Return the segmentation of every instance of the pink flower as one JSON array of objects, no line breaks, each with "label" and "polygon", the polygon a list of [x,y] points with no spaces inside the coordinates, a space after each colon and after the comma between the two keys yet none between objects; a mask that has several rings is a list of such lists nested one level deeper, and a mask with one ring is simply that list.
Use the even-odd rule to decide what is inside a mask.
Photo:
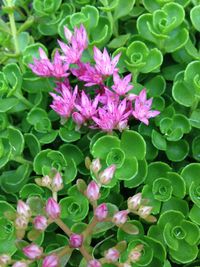
[{"label": "pink flower", "polygon": [[17,214],[21,216],[28,217],[32,216],[31,215],[31,211],[29,205],[28,205],[24,202],[22,200],[18,200],[17,209]]},{"label": "pink flower", "polygon": [[116,167],[114,164],[108,167],[103,171],[100,173],[99,178],[100,182],[103,184],[108,184],[112,179],[114,175],[116,168]]},{"label": "pink flower", "polygon": [[52,198],[49,198],[47,201],[46,208],[46,212],[48,216],[52,219],[57,219],[60,215],[60,207],[58,203]]},{"label": "pink flower", "polygon": [[118,250],[114,248],[110,248],[105,254],[105,258],[109,261],[112,262],[116,262],[119,258],[120,254]]},{"label": "pink flower", "polygon": [[88,185],[86,190],[86,194],[87,198],[91,201],[94,201],[98,199],[100,195],[99,194],[100,188],[96,182],[95,181],[91,181]]},{"label": "pink flower", "polygon": [[108,214],[108,209],[106,204],[104,203],[101,204],[95,208],[94,214],[97,220],[100,222],[106,219],[106,218]]},{"label": "pink flower", "polygon": [[137,119],[144,123],[144,124],[148,125],[149,123],[148,119],[156,116],[160,114],[160,112],[156,110],[150,110],[152,103],[153,99],[152,98],[148,100],[146,98],[146,91],[144,88],[136,98],[135,101],[135,106],[133,112],[132,110],[132,115]]},{"label": "pink flower", "polygon": [[70,247],[74,248],[78,248],[82,246],[83,240],[83,236],[78,234],[75,234],[75,233],[71,235],[69,239],[69,241]]},{"label": "pink flower", "polygon": [[53,254],[46,256],[43,261],[42,266],[43,267],[58,267],[59,265],[59,259],[57,255]]},{"label": "pink flower", "polygon": [[41,215],[39,215],[35,217],[33,221],[33,222],[35,229],[39,230],[40,231],[44,231],[47,227],[48,225],[47,218]]},{"label": "pink flower", "polygon": [[28,264],[26,262],[22,261],[18,261],[16,262],[11,266],[14,267],[28,267]]},{"label": "pink flower", "polygon": [[116,72],[117,70],[116,66],[119,60],[120,56],[120,54],[116,55],[113,59],[111,59],[105,47],[103,53],[96,47],[94,47],[94,59],[96,63],[95,67],[97,71],[103,75],[104,76],[109,76],[113,74],[115,70]]},{"label": "pink flower", "polygon": [[131,196],[128,200],[128,208],[131,210],[137,210],[141,203],[142,198],[142,194],[140,193],[138,193],[132,197]]},{"label": "pink flower", "polygon": [[85,29],[83,25],[81,25],[80,28],[75,27],[74,34],[72,34],[70,30],[65,27],[65,31],[64,29],[66,39],[68,40],[69,45],[67,45],[64,43],[58,40],[58,42],[65,56],[63,57],[65,61],[69,64],[73,64],[78,62],[81,58],[83,51],[87,48],[88,44],[87,34]]},{"label": "pink flower", "polygon": [[87,265],[87,267],[101,267],[102,266],[100,262],[95,259],[91,260],[90,260]]},{"label": "pink flower", "polygon": [[123,96],[128,92],[133,89],[133,86],[129,84],[131,80],[132,76],[133,75],[129,74],[123,78],[121,80],[119,74],[116,72],[114,72],[113,76],[114,82],[114,86],[113,84],[112,88],[119,96]]},{"label": "pink flower", "polygon": [[50,106],[54,111],[60,115],[65,118],[69,118],[74,108],[75,100],[77,95],[78,89],[78,87],[76,86],[73,92],[63,84],[62,87],[62,91],[61,96],[51,93],[50,94],[53,98],[53,102]]},{"label": "pink flower", "polygon": [[98,173],[100,170],[102,166],[101,167],[100,159],[98,158],[93,160],[92,161],[90,167],[90,168],[94,173]]},{"label": "pink flower", "polygon": [[43,249],[37,245],[33,243],[23,248],[23,252],[25,255],[26,256],[30,259],[33,260],[41,257],[42,253],[43,253]]},{"label": "pink flower", "polygon": [[113,222],[117,225],[122,225],[126,222],[128,218],[127,216],[129,212],[127,210],[123,210],[121,211],[120,211],[116,213],[115,214],[113,217]]},{"label": "pink flower", "polygon": [[54,192],[55,190],[56,192],[62,189],[63,187],[63,180],[59,172],[56,172],[56,173],[52,180],[51,186]]}]

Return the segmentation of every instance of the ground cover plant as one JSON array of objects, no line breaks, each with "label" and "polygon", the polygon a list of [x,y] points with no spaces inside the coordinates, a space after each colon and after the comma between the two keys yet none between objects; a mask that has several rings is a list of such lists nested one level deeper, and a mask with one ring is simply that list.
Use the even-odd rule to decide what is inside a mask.
[{"label": "ground cover plant", "polygon": [[200,240],[200,89],[200,1],[196,0],[95,0],[32,0],[3,0],[1,4],[0,33],[0,205],[0,266],[24,267],[28,266],[55,267],[133,267],[141,266],[154,267],[167,267],[174,266],[195,267],[200,266],[199,244]]}]

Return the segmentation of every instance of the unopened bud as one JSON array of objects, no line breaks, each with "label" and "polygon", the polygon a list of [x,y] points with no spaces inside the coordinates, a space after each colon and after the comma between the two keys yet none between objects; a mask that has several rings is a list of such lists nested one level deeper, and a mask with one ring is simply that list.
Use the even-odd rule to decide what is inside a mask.
[{"label": "unopened bud", "polygon": [[55,176],[53,178],[51,183],[51,187],[54,192],[56,192],[62,189],[63,187],[63,180],[59,172],[56,172]]},{"label": "unopened bud", "polygon": [[15,225],[16,229],[26,229],[28,225],[29,219],[28,218],[23,216],[20,216],[16,218],[15,221]]},{"label": "unopened bud", "polygon": [[133,249],[130,253],[129,256],[130,261],[133,263],[134,263],[140,260],[141,254],[141,252]]},{"label": "unopened bud", "polygon": [[116,262],[119,258],[120,254],[118,250],[114,248],[110,248],[105,254],[106,261],[107,260],[110,262]]},{"label": "unopened bud", "polygon": [[142,194],[140,193],[138,193],[132,197],[131,196],[128,200],[128,209],[131,210],[137,210],[139,207],[141,203],[142,198]]},{"label": "unopened bud", "polygon": [[41,186],[46,187],[50,187],[51,185],[52,180],[48,175],[44,175],[46,176],[42,177],[41,182]]},{"label": "unopened bud", "polygon": [[115,214],[113,217],[113,222],[117,225],[123,225],[125,222],[126,224],[126,222],[128,218],[128,216],[127,216],[129,212],[127,210],[124,210],[120,211],[116,213]]},{"label": "unopened bud", "polygon": [[114,175],[116,168],[116,166],[114,165],[112,165],[110,166],[100,173],[99,178],[99,179],[102,184],[108,184],[112,179]]},{"label": "unopened bud", "polygon": [[27,218],[31,216],[31,211],[29,205],[28,205],[24,202],[22,200],[18,200],[17,208],[17,212],[19,216],[23,216]]},{"label": "unopened bud", "polygon": [[26,256],[30,259],[32,260],[40,258],[43,252],[43,249],[37,245],[33,243],[34,244],[31,244],[23,248],[23,252],[25,255]]},{"label": "unopened bud", "polygon": [[98,173],[100,170],[102,166],[101,167],[100,159],[98,158],[96,159],[94,159],[91,164],[90,167],[90,168],[94,173]]},{"label": "unopened bud", "polygon": [[0,266],[7,266],[7,263],[8,265],[11,259],[10,255],[6,254],[2,254],[1,256],[0,254]]},{"label": "unopened bud", "polygon": [[150,206],[143,206],[139,208],[138,213],[138,214],[140,217],[146,219],[144,218],[148,217],[148,214],[149,216],[152,210],[154,208]]},{"label": "unopened bud", "polygon": [[83,236],[78,234],[72,234],[69,239],[69,241],[70,247],[74,248],[78,248],[82,246],[83,240]]},{"label": "unopened bud", "polygon": [[44,258],[42,265],[42,267],[58,267],[59,263],[59,259],[57,255],[55,254],[51,254],[53,255],[49,255]]},{"label": "unopened bud", "polygon": [[87,198],[91,201],[94,201],[98,199],[100,195],[99,194],[100,188],[96,182],[95,181],[91,181],[88,185],[86,190],[86,194]]},{"label": "unopened bud", "polygon": [[39,230],[40,231],[44,231],[47,227],[48,225],[47,218],[41,215],[39,215],[35,217],[33,221],[33,222],[35,229]]},{"label": "unopened bud", "polygon": [[95,208],[94,214],[98,222],[99,220],[99,222],[105,220],[108,214],[108,209],[106,204],[104,203],[101,204]]},{"label": "unopened bud", "polygon": [[87,267],[102,267],[101,263],[97,260],[95,259],[91,260],[90,260],[87,265]]},{"label": "unopened bud", "polygon": [[28,264],[26,262],[22,261],[18,261],[16,262],[11,266],[14,267],[28,267]]},{"label": "unopened bud", "polygon": [[45,207],[47,215],[52,219],[57,219],[60,215],[60,207],[58,203],[52,198],[50,198],[47,200],[46,209]]}]

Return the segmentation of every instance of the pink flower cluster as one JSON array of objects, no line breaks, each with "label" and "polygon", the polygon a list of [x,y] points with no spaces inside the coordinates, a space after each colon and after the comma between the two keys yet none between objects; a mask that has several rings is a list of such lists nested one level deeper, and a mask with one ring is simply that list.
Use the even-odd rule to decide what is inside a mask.
[{"label": "pink flower cluster", "polygon": [[[118,72],[117,64],[121,55],[119,53],[112,59],[105,47],[102,53],[97,47],[93,47],[93,54],[94,64],[87,62],[81,62],[82,55],[84,51],[88,46],[88,41],[87,32],[82,24],[79,28],[75,27],[73,34],[66,26],[64,31],[68,44],[58,41],[63,54],[61,55],[56,51],[52,63],[48,58],[45,52],[42,48],[39,49],[40,59],[34,59],[34,64],[29,65],[33,72],[39,76],[52,77],[60,80],[56,81],[57,86],[54,90],[58,93],[50,93],[53,99],[51,107],[58,114],[65,119],[72,118],[79,128],[83,125],[88,125],[92,128],[99,128],[106,132],[111,132],[115,129],[121,131],[128,127],[128,123],[130,119],[134,118],[148,125],[150,118],[157,116],[160,112],[155,110],[151,111],[152,99],[147,100],[147,94],[145,88],[137,95],[131,93],[133,86],[131,83],[132,76],[129,74],[121,78]],[[70,73],[78,79],[81,83],[73,89],[69,81],[68,77]],[[107,88],[106,83],[107,78],[111,78],[114,84]],[[90,90],[86,89],[91,86]]]}]

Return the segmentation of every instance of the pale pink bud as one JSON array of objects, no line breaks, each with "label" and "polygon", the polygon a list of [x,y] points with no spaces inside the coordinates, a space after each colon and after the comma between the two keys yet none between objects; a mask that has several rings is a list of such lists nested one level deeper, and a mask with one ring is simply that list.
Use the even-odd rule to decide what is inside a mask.
[{"label": "pale pink bud", "polygon": [[95,173],[98,173],[100,170],[102,166],[101,167],[100,159],[98,158],[96,159],[94,159],[91,164],[90,166],[91,170]]},{"label": "pale pink bud", "polygon": [[116,262],[119,258],[120,254],[118,250],[114,248],[110,248],[105,254],[105,258],[109,261],[112,262]]},{"label": "pale pink bud", "polygon": [[83,236],[78,234],[72,234],[69,239],[70,247],[74,248],[78,248],[82,246],[83,240]]},{"label": "pale pink bud", "polygon": [[138,193],[132,197],[131,196],[128,200],[128,208],[131,210],[137,210],[139,207],[141,203],[142,198],[142,194],[140,193]]},{"label": "pale pink bud", "polygon": [[28,267],[28,264],[26,262],[22,261],[18,261],[16,262],[11,266],[14,267]]},{"label": "pale pink bud", "polygon": [[17,209],[17,211],[18,215],[26,217],[30,217],[31,216],[31,212],[30,208],[26,203],[21,200],[18,200]]},{"label": "pale pink bud", "polygon": [[138,261],[139,261],[139,260],[141,256],[141,252],[133,249],[129,255],[129,257],[130,261],[134,263]]},{"label": "pale pink bud", "polygon": [[43,249],[37,245],[33,243],[34,244],[31,244],[23,248],[23,252],[25,255],[26,256],[30,259],[34,260],[35,259],[40,258],[43,252]]},{"label": "pale pink bud", "polygon": [[87,198],[91,201],[94,201],[98,199],[99,198],[99,194],[100,188],[95,181],[91,181],[88,185],[86,190],[86,194]]},{"label": "pale pink bud", "polygon": [[47,201],[46,208],[46,212],[48,216],[52,219],[57,219],[60,215],[60,207],[58,203],[52,198],[49,198]]},{"label": "pale pink bud", "polygon": [[85,119],[81,114],[77,112],[73,112],[72,117],[75,123],[80,126],[83,124],[84,124],[85,120]]},{"label": "pale pink bud", "polygon": [[72,33],[65,25],[64,27],[64,34],[68,42],[71,43]]},{"label": "pale pink bud", "polygon": [[125,223],[126,223],[126,222],[128,218],[127,216],[129,212],[127,210],[123,210],[121,211],[120,211],[116,213],[115,214],[113,217],[113,222],[117,225],[121,225]]},{"label": "pale pink bud", "polygon": [[150,215],[151,212],[153,208],[150,206],[143,206],[139,208],[138,213],[141,218],[145,218],[149,215]]},{"label": "pale pink bud", "polygon": [[63,180],[59,172],[56,172],[56,173],[52,180],[51,186],[53,190],[54,191],[56,192],[62,189],[63,187]]},{"label": "pale pink bud", "polygon": [[42,231],[44,231],[47,227],[48,225],[47,218],[41,215],[39,215],[35,217],[33,221],[33,222],[35,229]]},{"label": "pale pink bud", "polygon": [[5,254],[1,254],[3,255],[0,255],[0,266],[5,266],[9,263],[11,259],[10,255]]},{"label": "pale pink bud", "polygon": [[52,181],[50,177],[48,175],[44,175],[46,176],[42,177],[41,181],[41,185],[45,187],[49,187],[50,186]]},{"label": "pale pink bud", "polygon": [[116,166],[114,165],[110,165],[112,166],[107,167],[105,170],[100,173],[99,178],[101,183],[104,184],[108,184],[110,182],[114,175],[116,168]]},{"label": "pale pink bud", "polygon": [[107,218],[108,212],[107,205],[104,203],[101,204],[95,208],[94,214],[96,218],[98,221],[102,221],[105,220],[106,216]]},{"label": "pale pink bud", "polygon": [[91,259],[88,263],[87,267],[101,267],[102,266],[100,262],[94,259],[92,261]]},{"label": "pale pink bud", "polygon": [[44,258],[42,265],[42,267],[58,267],[59,265],[59,259],[57,255],[53,254],[51,255],[49,255]]},{"label": "pale pink bud", "polygon": [[29,219],[26,217],[20,216],[18,217],[17,217],[15,221],[15,225],[16,229],[26,229],[28,225]]}]

